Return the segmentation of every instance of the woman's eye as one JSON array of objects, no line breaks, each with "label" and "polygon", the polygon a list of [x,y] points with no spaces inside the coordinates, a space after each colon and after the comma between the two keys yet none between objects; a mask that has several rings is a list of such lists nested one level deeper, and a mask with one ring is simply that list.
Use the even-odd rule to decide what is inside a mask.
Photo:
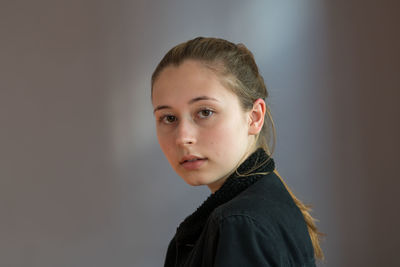
[{"label": "woman's eye", "polygon": [[170,124],[176,121],[176,117],[172,115],[166,115],[162,117],[161,116],[161,121],[167,124]]},{"label": "woman's eye", "polygon": [[207,109],[205,109],[200,111],[199,110],[198,114],[200,118],[206,118],[211,116],[214,112],[214,111]]}]

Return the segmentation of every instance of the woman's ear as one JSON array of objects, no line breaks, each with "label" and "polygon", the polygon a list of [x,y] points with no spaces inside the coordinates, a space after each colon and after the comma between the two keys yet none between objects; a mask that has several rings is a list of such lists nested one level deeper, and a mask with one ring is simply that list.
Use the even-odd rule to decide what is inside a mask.
[{"label": "woman's ear", "polygon": [[249,129],[248,133],[251,135],[256,135],[260,132],[262,128],[264,123],[264,119],[266,111],[266,105],[264,100],[260,98],[254,101],[252,110],[250,110],[249,117]]}]

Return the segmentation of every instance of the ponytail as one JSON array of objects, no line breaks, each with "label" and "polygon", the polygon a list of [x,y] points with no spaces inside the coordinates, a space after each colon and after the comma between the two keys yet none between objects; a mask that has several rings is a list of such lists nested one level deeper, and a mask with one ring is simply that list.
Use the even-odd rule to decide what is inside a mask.
[{"label": "ponytail", "polygon": [[303,215],[305,222],[306,222],[311,241],[314,249],[314,254],[316,259],[322,260],[324,259],[324,255],[320,245],[321,238],[325,235],[318,231],[318,230],[315,223],[317,221],[310,215],[311,207],[308,205],[306,205],[299,200],[294,194],[276,170],[274,170],[274,172],[279,178],[294,201],[297,206],[300,210]]}]

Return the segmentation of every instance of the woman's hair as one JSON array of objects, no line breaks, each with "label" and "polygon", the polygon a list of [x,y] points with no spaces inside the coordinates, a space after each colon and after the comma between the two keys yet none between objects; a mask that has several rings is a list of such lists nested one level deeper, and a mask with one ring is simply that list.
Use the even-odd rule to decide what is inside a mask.
[{"label": "woman's hair", "polygon": [[[232,90],[238,97],[242,108],[247,111],[252,109],[254,101],[260,98],[265,100],[268,96],[267,90],[263,78],[260,74],[252,53],[242,44],[235,44],[220,38],[210,38],[199,37],[180,44],[170,49],[160,62],[153,73],[151,81],[151,87],[152,93],[154,83],[164,68],[171,66],[178,66],[188,59],[199,61],[206,67],[214,71],[221,82],[225,87]],[[281,180],[302,213],[306,222],[313,246],[316,258],[323,259],[323,253],[319,243],[322,235],[317,229],[315,224],[315,220],[309,213],[310,207],[302,203],[293,193],[277,172],[278,171],[274,171]],[[263,128],[256,137],[256,147],[260,147],[264,149],[268,155],[272,155],[275,147],[276,139],[276,134],[274,125],[270,111],[267,105]]]}]

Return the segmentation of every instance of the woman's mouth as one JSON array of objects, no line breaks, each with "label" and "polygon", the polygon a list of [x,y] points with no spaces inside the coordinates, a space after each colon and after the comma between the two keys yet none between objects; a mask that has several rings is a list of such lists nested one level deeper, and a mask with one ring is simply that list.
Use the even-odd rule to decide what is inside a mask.
[{"label": "woman's mouth", "polygon": [[188,157],[184,157],[180,163],[180,165],[184,167],[187,170],[195,170],[201,167],[207,160],[207,158],[201,158],[190,156],[186,156]]}]

